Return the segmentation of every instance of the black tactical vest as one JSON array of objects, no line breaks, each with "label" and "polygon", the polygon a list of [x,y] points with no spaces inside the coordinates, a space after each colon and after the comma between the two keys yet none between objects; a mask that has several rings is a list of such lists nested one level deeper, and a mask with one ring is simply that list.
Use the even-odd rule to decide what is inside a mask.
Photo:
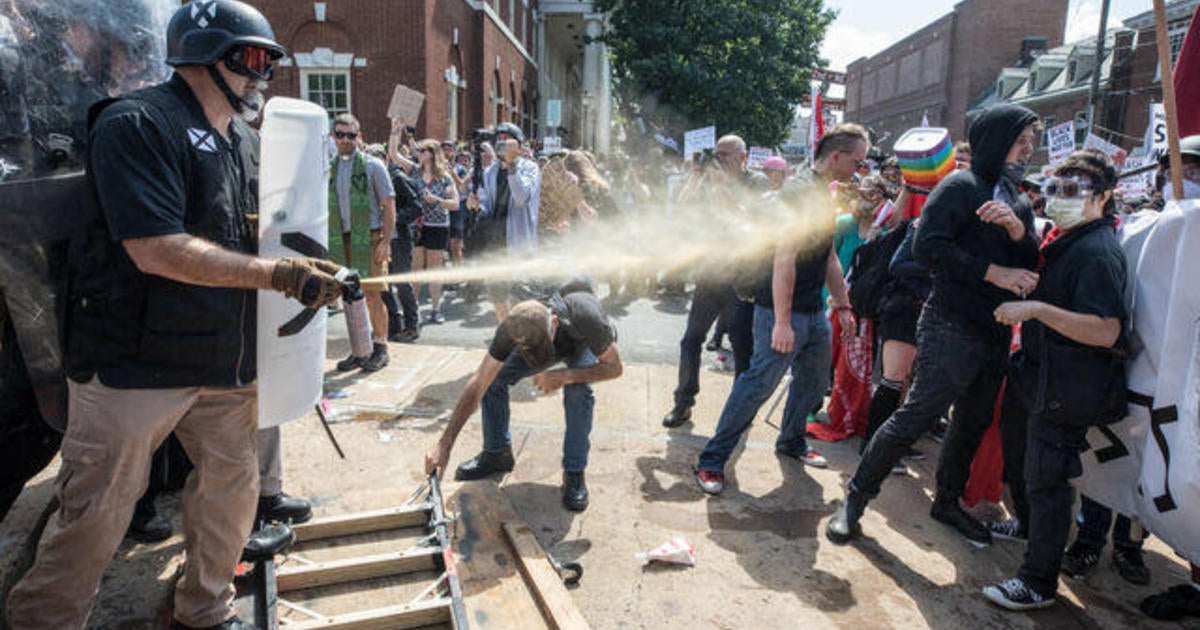
[{"label": "black tactical vest", "polygon": [[[67,375],[75,381],[84,383],[97,374],[103,384],[116,388],[222,387],[251,383],[256,377],[256,294],[254,290],[202,287],[139,272],[120,242],[114,242],[102,211],[84,234],[72,243],[68,265],[69,288],[65,330]],[[209,128],[202,110],[186,83],[177,75],[168,82],[124,96],[119,100],[136,101],[144,112],[148,124],[159,126],[173,145],[171,156],[178,160],[186,194],[185,224],[187,233],[210,241],[230,250],[251,254],[256,252],[255,234],[244,216],[257,213],[258,137],[246,123],[235,118],[228,142],[214,134],[200,147],[194,131]],[[117,101],[109,100],[95,105],[89,115],[89,133],[103,110]],[[89,194],[99,203],[89,160]]]}]

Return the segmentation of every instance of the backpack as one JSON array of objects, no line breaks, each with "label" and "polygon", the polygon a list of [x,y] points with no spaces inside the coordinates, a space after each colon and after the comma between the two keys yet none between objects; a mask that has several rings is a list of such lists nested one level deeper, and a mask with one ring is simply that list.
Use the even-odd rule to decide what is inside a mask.
[{"label": "backpack", "polygon": [[419,183],[396,166],[390,165],[389,170],[396,196],[397,225],[406,225],[411,223],[422,216],[423,208],[422,208]]},{"label": "backpack", "polygon": [[910,221],[904,221],[894,229],[886,233],[878,235],[855,250],[848,278],[851,307],[858,318],[877,319],[883,297],[890,292],[894,280],[889,271],[890,262],[910,229]]}]

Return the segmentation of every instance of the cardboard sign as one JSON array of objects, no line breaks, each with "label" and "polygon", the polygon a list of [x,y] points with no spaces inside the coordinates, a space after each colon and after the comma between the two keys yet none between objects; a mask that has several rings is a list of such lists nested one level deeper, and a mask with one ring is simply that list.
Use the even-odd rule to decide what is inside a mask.
[{"label": "cardboard sign", "polygon": [[388,118],[393,120],[398,119],[407,124],[415,124],[419,116],[425,97],[422,93],[401,84],[397,84],[387,111]]},{"label": "cardboard sign", "polygon": [[555,136],[549,136],[542,139],[542,153],[545,155],[549,155],[558,152],[562,150],[562,141],[561,137]]},{"label": "cardboard sign", "polygon": [[1047,149],[1050,164],[1055,164],[1063,160],[1075,151],[1075,130],[1074,121],[1068,121],[1050,128],[1046,131],[1047,137]]},{"label": "cardboard sign", "polygon": [[710,126],[689,131],[685,133],[684,140],[684,159],[691,159],[694,153],[708,149],[714,149],[716,146],[716,130],[715,126]]},{"label": "cardboard sign", "polygon": [[1128,153],[1122,148],[1103,139],[1093,134],[1089,133],[1083,145],[1083,149],[1097,150],[1109,156],[1118,170],[1122,169]]},{"label": "cardboard sign", "polygon": [[[1152,170],[1147,172],[1119,179],[1115,187],[1127,199],[1143,196],[1148,196],[1153,189],[1155,172]],[[1126,157],[1123,170],[1131,171],[1155,162],[1157,158],[1151,156],[1137,157]]]},{"label": "cardboard sign", "polygon": [[773,153],[771,149],[763,147],[751,147],[749,150],[747,163],[748,167],[756,169],[761,167],[765,160],[772,157]]}]

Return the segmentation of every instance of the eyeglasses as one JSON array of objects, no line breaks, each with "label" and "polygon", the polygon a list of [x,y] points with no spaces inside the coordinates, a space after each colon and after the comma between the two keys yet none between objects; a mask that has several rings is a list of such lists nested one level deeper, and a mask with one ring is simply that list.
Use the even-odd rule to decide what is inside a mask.
[{"label": "eyeglasses", "polygon": [[237,46],[232,48],[225,54],[224,59],[229,69],[238,74],[268,81],[273,78],[274,65],[272,61],[271,54],[267,49],[255,46]]},{"label": "eyeglasses", "polygon": [[1082,196],[1091,196],[1093,189],[1093,184],[1089,179],[1077,177],[1052,177],[1044,181],[1042,188],[1045,196],[1066,199],[1071,199]]},{"label": "eyeglasses", "polygon": [[358,136],[358,132],[349,132],[335,131],[334,135],[338,140],[345,139],[355,140]]}]

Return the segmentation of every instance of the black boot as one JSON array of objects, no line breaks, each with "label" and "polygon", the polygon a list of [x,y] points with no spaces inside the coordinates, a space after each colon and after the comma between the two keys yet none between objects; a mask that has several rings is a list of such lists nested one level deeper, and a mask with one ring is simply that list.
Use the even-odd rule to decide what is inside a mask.
[{"label": "black boot", "polygon": [[251,563],[268,560],[279,554],[284,553],[295,541],[295,533],[288,525],[281,523],[271,523],[253,531],[244,547],[241,557],[242,561]]},{"label": "black boot", "polygon": [[155,505],[154,496],[139,499],[125,537],[138,542],[145,543],[159,542],[170,538],[173,533],[171,523],[159,513]]},{"label": "black boot", "polygon": [[563,506],[567,509],[574,512],[582,512],[588,507],[589,495],[586,485],[583,471],[564,471],[563,477],[562,498]]},{"label": "black boot", "polygon": [[860,537],[862,533],[859,522],[864,512],[868,501],[866,497],[852,490],[847,493],[844,503],[831,518],[828,522],[826,528],[826,537],[835,544],[845,544],[856,538]]},{"label": "black boot", "polygon": [[506,446],[504,450],[495,452],[482,451],[477,456],[458,466],[456,470],[455,479],[461,481],[475,480],[485,478],[495,473],[512,471],[515,464],[511,448]]},{"label": "black boot", "polygon": [[896,385],[903,385],[885,379],[881,382],[872,395],[868,410],[866,432],[860,445],[860,456],[865,450],[867,445],[876,431],[895,411],[899,407],[901,400],[901,389]]},{"label": "black boot", "polygon": [[340,361],[336,364],[336,370],[340,372],[345,372],[360,368],[365,360],[352,354],[351,355]]},{"label": "black boot", "polygon": [[256,521],[266,523],[275,522],[297,524],[306,522],[312,518],[311,504],[306,500],[280,493],[275,495],[259,497]]},{"label": "black boot", "polygon": [[669,413],[665,415],[662,421],[663,426],[669,428],[674,428],[682,425],[691,419],[692,411],[691,406],[676,405]]},{"label": "black boot", "polygon": [[375,342],[373,346],[373,352],[366,360],[362,362],[361,367],[364,372],[372,372],[377,371],[388,365],[389,361],[389,356],[387,344],[380,342]]}]

